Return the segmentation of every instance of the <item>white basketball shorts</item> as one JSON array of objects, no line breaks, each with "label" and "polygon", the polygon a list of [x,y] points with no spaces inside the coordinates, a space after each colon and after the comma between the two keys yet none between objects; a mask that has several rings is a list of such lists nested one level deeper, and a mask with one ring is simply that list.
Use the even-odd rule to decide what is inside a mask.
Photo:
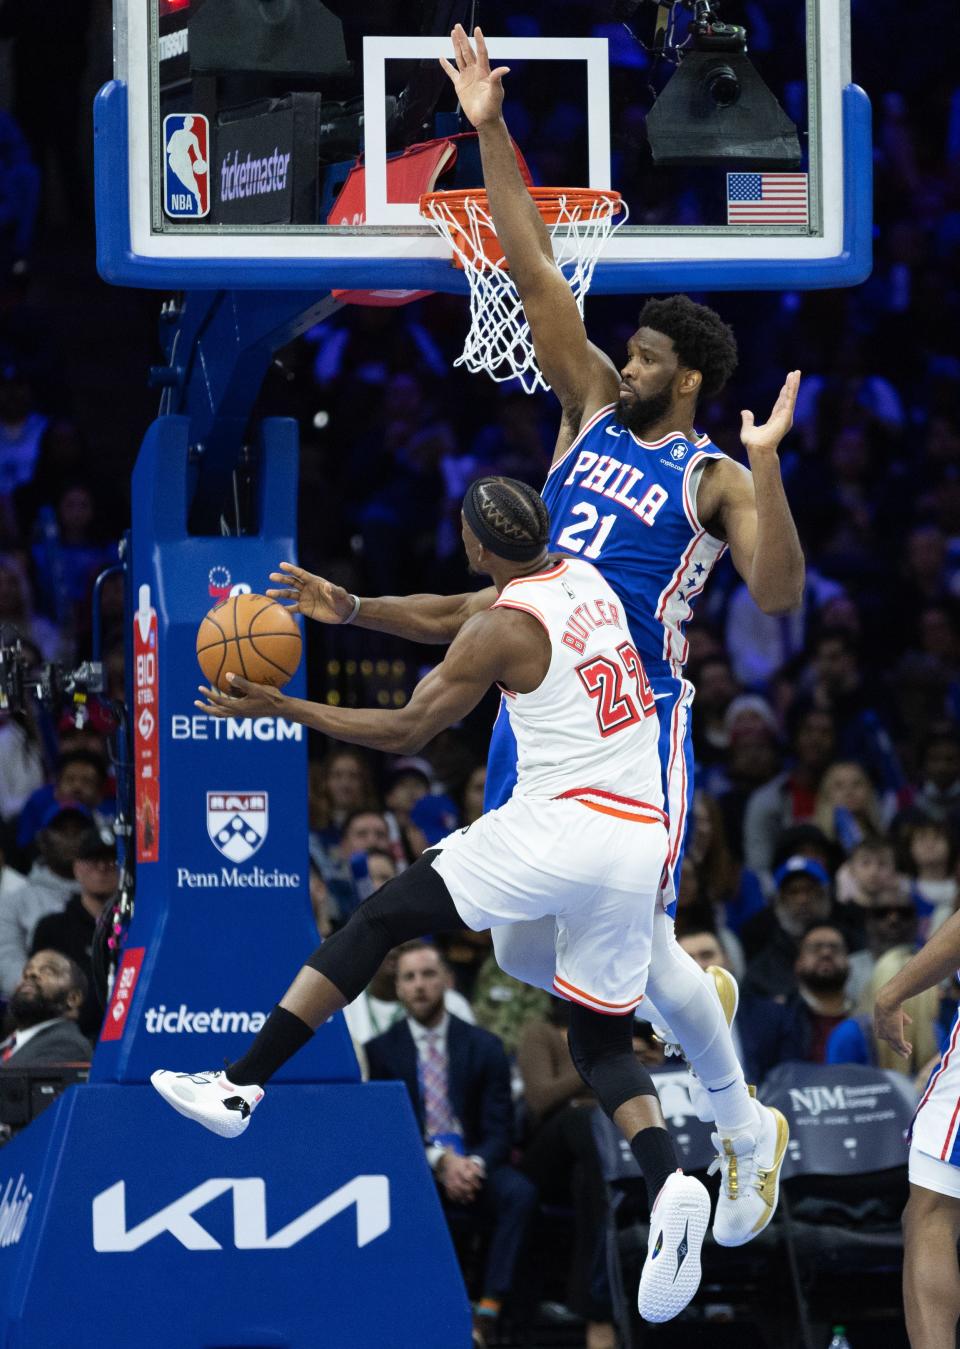
[{"label": "white basketball shorts", "polygon": [[656,807],[621,796],[590,790],[565,799],[539,800],[516,794],[503,806],[486,814],[468,828],[453,833],[436,846],[442,850],[432,863],[444,881],[466,926],[478,931],[504,924],[554,917],[556,921],[554,991],[603,1014],[622,1015],[633,1012],[643,998],[650,955],[653,918],[669,845],[664,813]]},{"label": "white basketball shorts", "polygon": [[[960,1168],[960,1040],[960,1012],[955,1018],[947,1048],[941,1058],[940,1063],[931,1076],[915,1113],[910,1132],[912,1159],[915,1152],[955,1168]],[[952,1193],[940,1187],[930,1185],[925,1188],[937,1188],[943,1193]]]}]

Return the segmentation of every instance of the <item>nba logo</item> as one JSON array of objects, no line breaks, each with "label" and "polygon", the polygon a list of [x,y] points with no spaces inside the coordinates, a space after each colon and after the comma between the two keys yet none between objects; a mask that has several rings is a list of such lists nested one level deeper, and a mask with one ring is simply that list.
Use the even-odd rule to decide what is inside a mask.
[{"label": "nba logo", "polygon": [[209,184],[209,124],[206,117],[198,114],[172,114],[165,117],[163,123],[164,165],[164,210],[168,217],[175,219],[197,219],[207,216],[210,207]]}]

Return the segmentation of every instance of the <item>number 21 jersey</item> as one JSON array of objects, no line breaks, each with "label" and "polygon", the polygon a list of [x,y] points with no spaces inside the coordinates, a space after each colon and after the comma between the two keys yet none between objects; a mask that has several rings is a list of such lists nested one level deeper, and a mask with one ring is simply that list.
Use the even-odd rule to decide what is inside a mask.
[{"label": "number 21 jersey", "polygon": [[616,404],[600,409],[582,430],[569,449],[551,469],[542,493],[551,515],[551,548],[593,562],[623,601],[633,639],[651,673],[680,672],[688,654],[685,628],[697,600],[726,545],[707,532],[696,513],[696,491],[703,466],[725,456],[704,436],[690,442],[679,432],[645,443],[616,420]]}]

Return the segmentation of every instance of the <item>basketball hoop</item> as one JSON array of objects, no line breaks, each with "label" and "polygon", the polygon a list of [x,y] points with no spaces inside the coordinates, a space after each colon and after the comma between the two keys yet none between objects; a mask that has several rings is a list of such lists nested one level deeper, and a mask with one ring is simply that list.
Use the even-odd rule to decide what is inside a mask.
[{"label": "basketball hoop", "polygon": [[[453,265],[465,271],[469,283],[471,320],[463,352],[454,363],[474,372],[485,371],[497,382],[517,378],[526,392],[549,388],[536,363],[532,336],[497,236],[484,190],[475,190],[430,192],[420,197],[420,212],[452,248]],[[528,188],[548,228],[558,265],[570,286],[581,315],[599,253],[613,231],[626,221],[629,210],[617,191],[580,188]]]}]

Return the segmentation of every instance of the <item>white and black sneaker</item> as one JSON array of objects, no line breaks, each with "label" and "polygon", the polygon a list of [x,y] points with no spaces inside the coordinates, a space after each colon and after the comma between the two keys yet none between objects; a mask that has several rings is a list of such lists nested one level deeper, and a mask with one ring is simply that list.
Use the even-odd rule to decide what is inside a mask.
[{"label": "white and black sneaker", "polygon": [[644,1320],[652,1324],[670,1320],[685,1308],[697,1291],[701,1276],[701,1248],[710,1218],[710,1198],[705,1186],[696,1178],[677,1171],[667,1178],[658,1195],[651,1213],[647,1256],[641,1276],[638,1295],[638,1309]]},{"label": "white and black sneaker", "polygon": [[223,1071],[206,1071],[194,1073],[179,1073],[168,1070],[157,1070],[151,1075],[150,1082],[166,1102],[182,1115],[200,1124],[223,1138],[237,1138],[247,1129],[252,1113],[265,1094],[262,1087],[255,1085],[237,1085],[230,1082]]}]

